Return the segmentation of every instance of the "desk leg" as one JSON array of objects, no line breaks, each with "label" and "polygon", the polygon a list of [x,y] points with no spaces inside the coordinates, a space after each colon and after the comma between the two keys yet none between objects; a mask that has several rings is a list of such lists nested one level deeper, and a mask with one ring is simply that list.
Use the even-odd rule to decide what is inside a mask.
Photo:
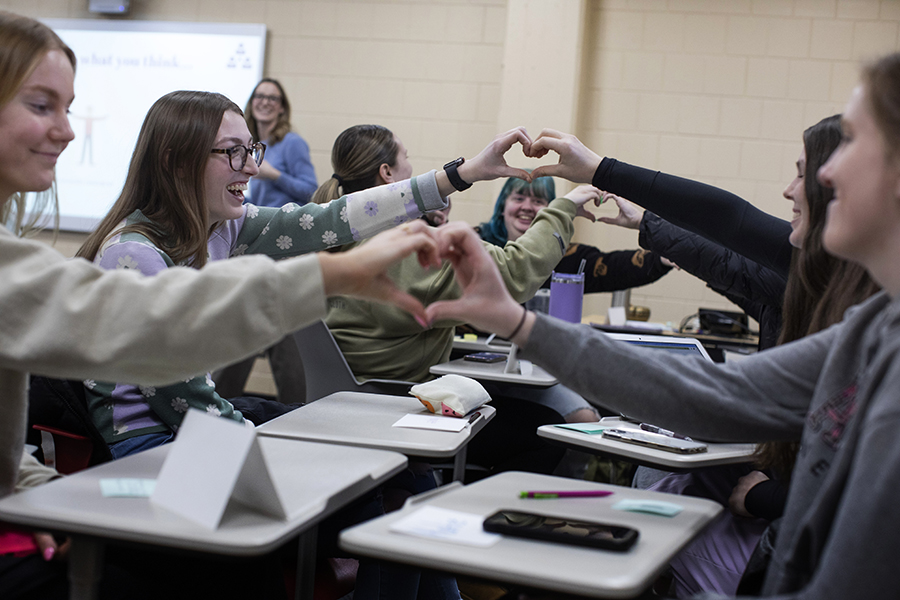
[{"label": "desk leg", "polygon": [[103,543],[98,539],[72,535],[71,540],[71,546],[69,554],[69,565],[68,574],[70,586],[70,600],[95,600],[98,596],[98,584],[102,576],[104,549]]},{"label": "desk leg", "polygon": [[462,483],[464,479],[465,473],[467,453],[467,446],[463,445],[459,452],[455,455],[454,460],[453,481],[458,481]]},{"label": "desk leg", "polygon": [[314,526],[300,535],[298,543],[298,559],[296,573],[295,596],[295,600],[313,600],[315,579],[316,563],[317,528]]}]

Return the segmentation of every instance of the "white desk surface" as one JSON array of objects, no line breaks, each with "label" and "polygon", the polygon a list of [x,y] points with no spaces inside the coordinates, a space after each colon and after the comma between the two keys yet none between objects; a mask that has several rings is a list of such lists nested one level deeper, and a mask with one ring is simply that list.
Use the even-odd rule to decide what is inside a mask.
[{"label": "white desk surface", "polygon": [[211,530],[151,503],[149,498],[108,498],[102,496],[99,483],[100,478],[156,478],[169,449],[167,445],[101,465],[0,500],[0,519],[21,525],[94,537],[237,556],[258,555],[272,550],[351,502],[403,469],[408,460],[399,453],[259,437],[260,444],[274,482],[285,505],[288,518],[282,521],[251,510],[234,502],[229,504],[218,529]]},{"label": "white desk surface", "polygon": [[260,435],[398,451],[408,455],[430,458],[447,458],[456,455],[483,426],[495,416],[497,410],[489,405],[480,408],[481,417],[459,432],[453,432],[393,427],[394,423],[407,414],[430,414],[415,397],[351,392],[336,392],[274,419],[257,428]]},{"label": "white desk surface", "polygon": [[[679,454],[606,438],[599,434],[589,434],[551,425],[545,425],[538,428],[538,436],[595,453],[613,455],[640,463],[670,470],[683,470],[703,468],[722,465],[749,462],[756,448],[756,444],[723,443],[705,442],[709,448],[706,452],[691,454]],[[617,417],[608,417],[601,420],[600,424],[606,424],[617,429],[640,430],[638,424],[625,421]]]},{"label": "white desk surface", "polygon": [[[554,591],[599,598],[632,598],[643,592],[667,566],[670,559],[724,508],[709,500],[646,491],[572,479],[517,472],[505,472],[466,486],[451,485],[411,499],[403,509],[342,531],[339,545],[347,551],[398,562]],[[555,516],[592,520],[635,528],[641,534],[634,546],[624,553],[505,536],[494,546],[481,548],[390,532],[390,525],[426,504],[475,514],[486,517],[501,509],[517,510]],[[673,518],[615,510],[609,508],[623,499],[657,499],[680,504],[684,510]],[[601,498],[570,498],[551,500],[519,499],[519,491],[528,490],[613,490],[613,495]]]},{"label": "white desk surface", "polygon": [[527,373],[505,373],[506,361],[494,363],[484,363],[469,361],[461,358],[431,366],[430,372],[437,375],[456,374],[466,376],[478,380],[495,381],[537,387],[547,387],[558,384],[558,380],[542,368],[528,361],[519,360],[520,365]]}]

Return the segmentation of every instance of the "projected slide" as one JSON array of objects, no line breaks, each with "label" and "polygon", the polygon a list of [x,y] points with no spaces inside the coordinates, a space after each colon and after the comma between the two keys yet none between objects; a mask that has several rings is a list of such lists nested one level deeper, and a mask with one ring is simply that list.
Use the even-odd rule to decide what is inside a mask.
[{"label": "projected slide", "polygon": [[89,231],[108,210],[121,190],[140,127],[149,108],[161,96],[174,90],[202,90],[222,93],[243,108],[254,86],[262,76],[265,39],[265,25],[207,24],[136,21],[122,22],[83,20],[45,20],[75,52],[78,61],[75,82],[76,98],[71,108],[70,121],[76,136],[58,162],[57,173],[62,229],[78,231]]}]

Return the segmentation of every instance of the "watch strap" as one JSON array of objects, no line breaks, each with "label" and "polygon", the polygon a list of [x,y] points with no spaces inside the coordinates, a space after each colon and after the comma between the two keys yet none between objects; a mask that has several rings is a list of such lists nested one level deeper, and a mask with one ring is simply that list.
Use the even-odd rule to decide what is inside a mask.
[{"label": "watch strap", "polygon": [[444,170],[452,186],[458,191],[464,191],[472,187],[472,184],[466,182],[459,176],[458,169],[459,166],[464,163],[465,159],[461,157],[444,165]]}]

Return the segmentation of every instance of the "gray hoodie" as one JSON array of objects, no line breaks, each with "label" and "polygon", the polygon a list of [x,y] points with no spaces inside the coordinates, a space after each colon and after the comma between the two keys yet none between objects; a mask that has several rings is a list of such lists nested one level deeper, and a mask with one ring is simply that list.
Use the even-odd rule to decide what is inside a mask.
[{"label": "gray hoodie", "polygon": [[850,310],[842,323],[793,343],[759,353],[737,363],[722,365],[619,344],[597,331],[540,315],[521,357],[533,360],[593,403],[705,440],[753,442],[802,439],[782,525],[763,591],[765,597],[816,599],[895,598],[900,588],[900,468],[900,304],[883,293]]}]

